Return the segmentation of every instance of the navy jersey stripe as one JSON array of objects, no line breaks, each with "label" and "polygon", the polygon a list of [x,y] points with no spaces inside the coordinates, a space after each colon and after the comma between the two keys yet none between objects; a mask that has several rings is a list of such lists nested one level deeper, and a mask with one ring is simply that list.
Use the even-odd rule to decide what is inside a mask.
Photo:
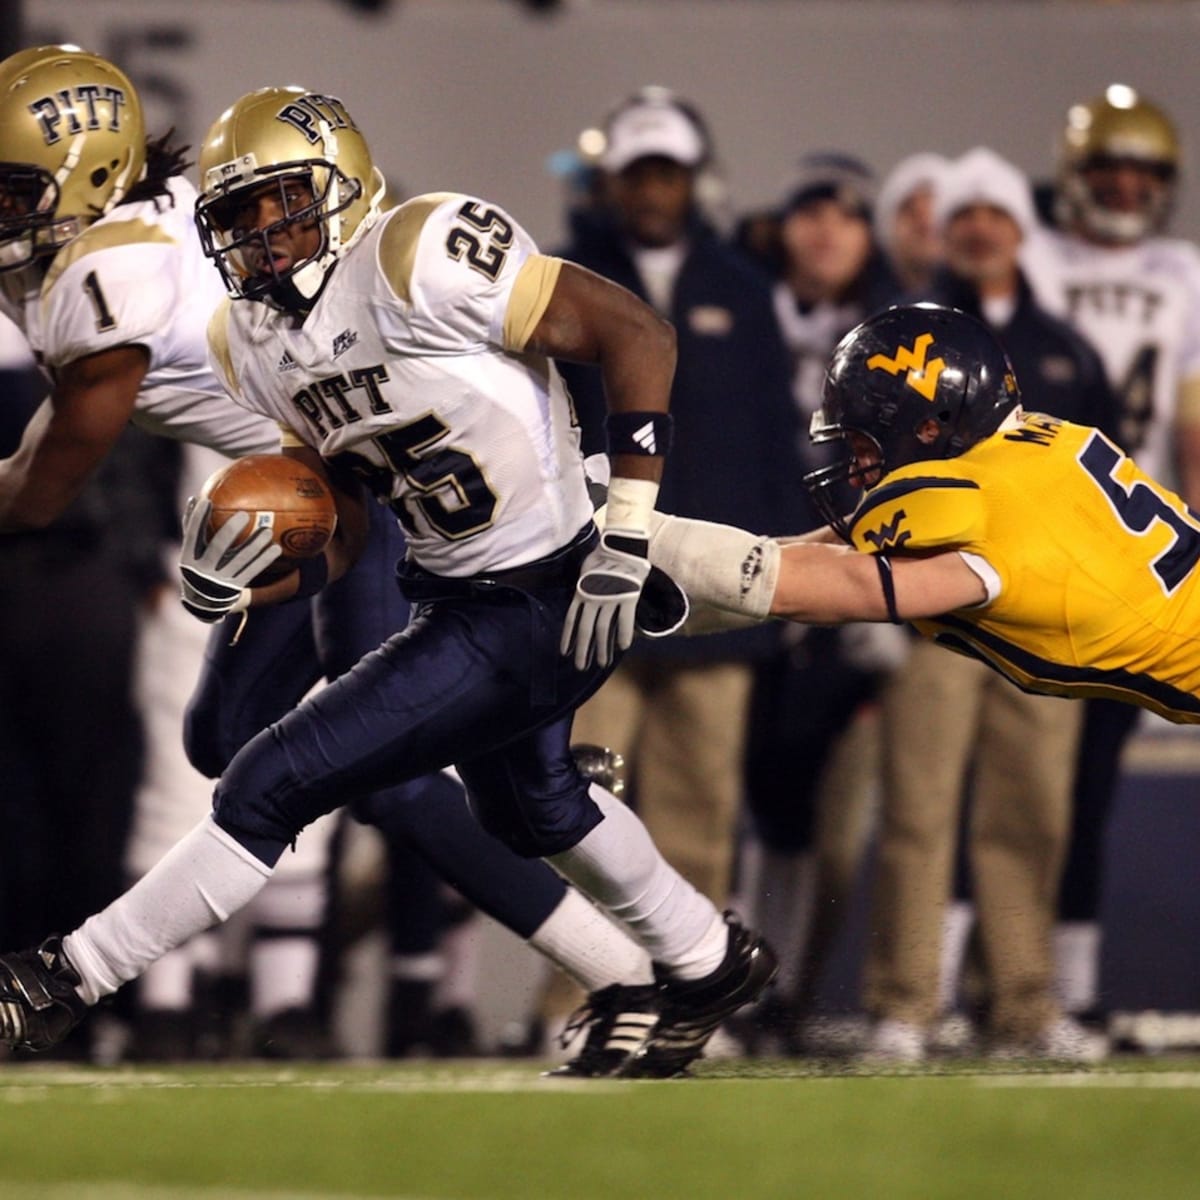
[{"label": "navy jersey stripe", "polygon": [[860,506],[853,515],[853,524],[856,525],[879,507],[899,500],[915,492],[933,489],[951,490],[958,489],[980,490],[979,484],[971,480],[919,476],[884,484],[872,491],[864,497]]},{"label": "navy jersey stripe", "polygon": [[1200,722],[1200,698],[1151,677],[1122,670],[1069,666],[1046,660],[971,622],[947,615],[927,623],[950,632],[934,635],[938,643],[975,657],[1007,674],[989,655],[994,655],[1037,681],[1069,688],[1087,688],[1092,694],[1104,692],[1115,698],[1143,704],[1162,714],[1185,715]]}]

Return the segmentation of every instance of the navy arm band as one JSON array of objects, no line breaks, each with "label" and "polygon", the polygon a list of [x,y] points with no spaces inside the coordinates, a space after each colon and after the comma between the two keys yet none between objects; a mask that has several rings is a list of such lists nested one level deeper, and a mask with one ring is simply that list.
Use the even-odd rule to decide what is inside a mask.
[{"label": "navy arm band", "polygon": [[901,625],[905,623],[898,614],[892,564],[887,556],[878,553],[874,558],[879,574],[890,623]]},{"label": "navy arm band", "polygon": [[323,589],[328,579],[329,570],[326,556],[323,552],[314,556],[300,559],[297,568],[300,577],[298,588],[292,599],[297,599],[311,597]]},{"label": "navy arm band", "polygon": [[669,413],[642,411],[608,414],[605,423],[608,455],[629,454],[648,456],[665,456],[669,451],[672,439],[673,420]]}]

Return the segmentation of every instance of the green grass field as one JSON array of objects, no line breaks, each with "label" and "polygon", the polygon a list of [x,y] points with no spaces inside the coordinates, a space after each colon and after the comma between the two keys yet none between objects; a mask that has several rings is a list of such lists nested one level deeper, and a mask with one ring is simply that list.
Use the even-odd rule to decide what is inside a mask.
[{"label": "green grass field", "polygon": [[1133,1059],[1080,1072],[998,1070],[976,1064],[934,1071],[865,1074],[797,1062],[703,1063],[698,1078],[662,1082],[553,1081],[540,1078],[537,1064],[494,1061],[360,1066],[72,1069],[49,1064],[0,1064],[0,1200],[247,1200],[252,1197],[392,1197],[404,1200],[738,1200],[746,1198],[837,1200],[999,1200],[1191,1200],[1200,1195],[1200,1060]]}]

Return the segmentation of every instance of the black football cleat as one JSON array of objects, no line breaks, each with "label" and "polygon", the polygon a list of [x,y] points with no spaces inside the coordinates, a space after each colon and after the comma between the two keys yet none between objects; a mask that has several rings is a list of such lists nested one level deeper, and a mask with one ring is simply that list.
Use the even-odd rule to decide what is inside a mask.
[{"label": "black football cleat", "polygon": [[51,936],[34,949],[0,956],[0,1043],[16,1049],[39,1051],[48,1049],[63,1040],[86,1013],[88,1006],[75,990],[81,979],[63,951],[61,937]]},{"label": "black football cleat", "polygon": [[613,984],[589,994],[586,1002],[572,1015],[559,1039],[565,1047],[586,1024],[590,1026],[584,1045],[576,1057],[544,1073],[548,1077],[587,1078],[613,1076],[639,1050],[644,1047],[658,1021],[661,989],[655,984],[629,986]]},{"label": "black football cleat", "polygon": [[725,957],[719,967],[708,976],[697,980],[677,980],[664,975],[659,967],[661,1014],[657,1025],[648,1040],[615,1073],[622,1078],[669,1078],[687,1075],[690,1064],[702,1055],[706,1044],[721,1023],[738,1009],[756,999],[773,980],[778,970],[776,955],[763,938],[744,927],[727,912],[729,939]]}]

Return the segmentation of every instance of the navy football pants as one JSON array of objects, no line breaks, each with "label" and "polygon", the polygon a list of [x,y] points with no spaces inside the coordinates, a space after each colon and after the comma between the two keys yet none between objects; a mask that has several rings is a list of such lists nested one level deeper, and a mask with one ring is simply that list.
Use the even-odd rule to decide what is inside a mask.
[{"label": "navy football pants", "polygon": [[[190,760],[209,777],[220,776],[243,745],[293,709],[319,679],[334,679],[408,623],[409,609],[395,582],[394,564],[404,553],[404,541],[393,516],[383,507],[371,504],[371,536],[362,557],[349,573],[313,599],[253,610],[236,645],[229,645],[236,619],[220,622],[211,634],[203,671],[186,718],[185,743]],[[440,773],[379,782],[375,790],[331,793],[321,812],[353,800],[354,815],[377,826],[389,841],[393,865],[403,858],[406,844],[475,905],[523,937],[531,936],[561,900],[565,886],[560,877],[544,864],[520,858],[482,830],[469,811],[460,789]],[[290,841],[300,826],[289,823],[281,842]]]}]

